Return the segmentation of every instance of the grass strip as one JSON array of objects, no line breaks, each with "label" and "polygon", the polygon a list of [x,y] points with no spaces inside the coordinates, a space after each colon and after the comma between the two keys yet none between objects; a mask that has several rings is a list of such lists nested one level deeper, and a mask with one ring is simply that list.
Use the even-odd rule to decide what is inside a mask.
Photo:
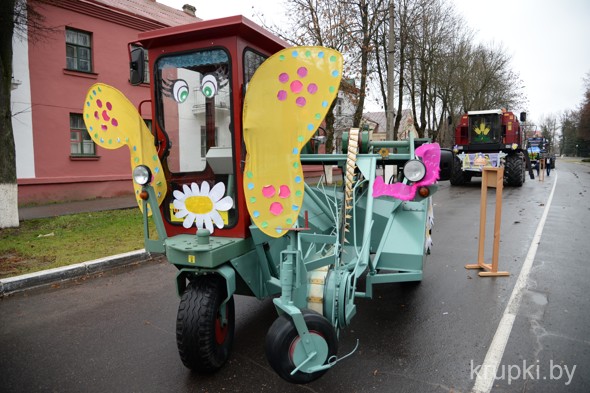
[{"label": "grass strip", "polygon": [[12,228],[0,229],[0,278],[4,278],[77,263],[144,248],[144,242],[141,212],[136,208],[131,209],[116,210],[85,213],[22,221],[19,228]]}]

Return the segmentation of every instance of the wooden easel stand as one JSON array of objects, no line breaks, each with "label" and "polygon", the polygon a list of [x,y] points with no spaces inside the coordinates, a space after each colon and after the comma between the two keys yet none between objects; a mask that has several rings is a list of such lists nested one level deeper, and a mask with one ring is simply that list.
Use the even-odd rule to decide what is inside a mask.
[{"label": "wooden easel stand", "polygon": [[[478,275],[483,277],[498,276],[509,276],[510,273],[506,271],[498,271],[498,260],[500,236],[502,197],[504,171],[503,167],[496,168],[491,167],[482,169],[482,186],[480,210],[480,225],[479,236],[478,259],[477,264],[469,264],[465,265],[465,269],[480,269],[485,270],[478,273]],[[492,265],[484,263],[484,254],[486,219],[487,201],[487,188],[496,188],[496,195],[494,227],[494,235],[492,261]]]},{"label": "wooden easel stand", "polygon": [[538,180],[542,182],[544,181],[544,176],[546,167],[546,163],[544,158],[543,158],[539,160],[539,178]]}]

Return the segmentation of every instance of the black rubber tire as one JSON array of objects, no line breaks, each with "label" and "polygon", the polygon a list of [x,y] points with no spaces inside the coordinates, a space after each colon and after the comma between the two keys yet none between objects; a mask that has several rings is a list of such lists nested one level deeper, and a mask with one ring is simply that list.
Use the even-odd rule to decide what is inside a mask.
[{"label": "black rubber tire", "polygon": [[198,277],[190,283],[181,298],[177,315],[176,330],[177,345],[180,357],[185,366],[195,372],[210,374],[220,369],[228,359],[233,344],[235,321],[235,309],[233,295],[226,304],[227,325],[222,328],[220,320],[220,307],[225,297],[226,290],[224,281],[220,276],[208,276]]},{"label": "black rubber tire", "polygon": [[454,159],[453,166],[450,179],[450,184],[454,186],[458,186],[463,185],[467,182],[470,181],[470,176],[468,181],[462,168],[462,163],[460,159],[456,157]]},{"label": "black rubber tire", "polygon": [[519,154],[511,154],[506,157],[505,168],[505,172],[504,176],[505,184],[509,186],[520,187],[524,184],[525,171],[525,167],[522,154],[518,153]]},{"label": "black rubber tire", "polygon": [[[288,382],[296,384],[305,384],[314,381],[326,373],[327,369],[313,373],[306,373],[299,371],[293,375],[289,374],[296,368],[291,356],[292,345],[299,339],[299,335],[291,318],[287,315],[283,314],[273,323],[266,336],[265,345],[265,350],[267,359],[271,366],[280,377]],[[336,331],[327,319],[318,313],[307,309],[303,309],[302,313],[308,329],[310,333],[320,335],[326,342],[328,346],[328,357],[326,361],[337,354],[338,342]]]}]

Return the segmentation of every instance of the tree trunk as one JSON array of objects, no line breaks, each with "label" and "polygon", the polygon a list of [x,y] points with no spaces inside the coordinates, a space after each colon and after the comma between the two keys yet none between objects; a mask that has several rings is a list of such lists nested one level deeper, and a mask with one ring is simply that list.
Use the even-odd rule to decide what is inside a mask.
[{"label": "tree trunk", "polygon": [[394,93],[395,89],[394,84],[394,52],[395,48],[394,15],[395,10],[394,5],[394,1],[390,0],[389,5],[389,27],[388,32],[389,38],[387,62],[387,104],[385,107],[387,115],[386,122],[387,126],[386,133],[386,139],[390,140],[394,140],[394,124],[395,118],[393,101],[394,103]]},{"label": "tree trunk", "polygon": [[13,54],[12,43],[14,24],[14,14],[15,0],[3,0],[0,4],[0,228],[15,227],[19,226],[16,169],[15,145],[12,125],[11,104],[12,69]]},{"label": "tree trunk", "polygon": [[334,128],[335,120],[334,109],[337,102],[337,97],[332,103],[325,117],[325,123],[326,127],[325,129],[327,140],[326,138],[325,153],[327,154],[331,154],[334,148],[335,143],[334,140]]}]

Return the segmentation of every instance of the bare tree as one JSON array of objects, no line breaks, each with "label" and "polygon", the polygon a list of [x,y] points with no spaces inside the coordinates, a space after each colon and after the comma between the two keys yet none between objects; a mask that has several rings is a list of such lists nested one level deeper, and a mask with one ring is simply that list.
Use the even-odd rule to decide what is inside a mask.
[{"label": "bare tree", "polygon": [[[291,24],[283,28],[269,27],[272,31],[295,45],[324,45],[341,51],[345,59],[345,78],[355,80],[357,88],[346,92],[356,96],[353,126],[359,126],[368,93],[381,104],[385,111],[397,106],[392,136],[397,139],[404,106],[410,107],[418,135],[444,139],[449,144],[453,134],[446,118],[456,118],[465,111],[478,109],[513,108],[523,103],[522,84],[517,73],[511,70],[511,60],[504,48],[473,44],[473,33],[458,15],[450,2],[445,0],[286,0],[287,13],[299,16],[291,19]],[[393,47],[395,52],[392,76],[385,77],[389,66],[390,41],[395,40]],[[333,135],[330,113],[327,117],[329,138]],[[395,10],[393,22],[388,18],[391,7]],[[397,88],[394,105],[392,86]]]},{"label": "bare tree", "polygon": [[560,147],[559,152],[568,156],[576,156],[578,152],[575,146],[579,147],[578,130],[579,118],[580,120],[579,111],[570,110],[565,112],[560,116],[561,130]]},{"label": "bare tree", "polygon": [[578,136],[590,146],[590,71],[584,80],[585,90],[584,97],[581,105],[580,112],[580,116],[578,128]]},{"label": "bare tree", "polygon": [[15,0],[0,1],[0,76],[1,80],[0,89],[0,228],[19,226],[18,209],[18,193],[16,173],[15,145],[12,125],[11,102],[12,76],[12,63],[13,57],[12,42],[15,23]]},{"label": "bare tree", "polygon": [[542,119],[540,123],[541,132],[543,137],[547,139],[549,143],[549,147],[548,150],[553,153],[557,151],[557,140],[556,135],[557,137],[558,124],[557,119],[555,115],[549,115]]},{"label": "bare tree", "polygon": [[356,58],[351,56],[353,61],[358,61],[359,69],[359,98],[353,121],[353,126],[358,127],[361,122],[366,96],[367,84],[369,73],[369,64],[373,59],[375,51],[372,37],[378,34],[381,26],[387,22],[388,12],[388,3],[384,0],[356,0],[352,1],[342,1],[342,6],[355,11],[351,14],[353,18],[349,28],[350,40],[354,45],[351,53],[356,53]]},{"label": "bare tree", "polygon": [[35,40],[41,40],[56,30],[44,25],[44,18],[39,6],[43,4],[50,4],[55,0],[1,0],[0,5],[0,137],[0,228],[9,227],[15,227],[19,226],[18,207],[18,191],[16,169],[16,160],[15,143],[12,124],[11,95],[13,80],[13,38],[24,40],[28,39]]},{"label": "bare tree", "polygon": [[[350,8],[338,6],[336,0],[285,0],[286,13],[290,15],[297,15],[297,18],[291,18],[286,26],[268,25],[262,19],[262,24],[273,33],[294,45],[315,45],[328,47],[337,50],[342,53],[345,58],[345,68],[343,78],[354,73],[354,64],[347,58],[352,44],[349,32],[349,22],[352,18]],[[325,119],[327,140],[326,145],[326,151],[331,152],[333,148],[333,143],[335,131],[335,117],[333,111],[337,103],[333,101]]]}]

